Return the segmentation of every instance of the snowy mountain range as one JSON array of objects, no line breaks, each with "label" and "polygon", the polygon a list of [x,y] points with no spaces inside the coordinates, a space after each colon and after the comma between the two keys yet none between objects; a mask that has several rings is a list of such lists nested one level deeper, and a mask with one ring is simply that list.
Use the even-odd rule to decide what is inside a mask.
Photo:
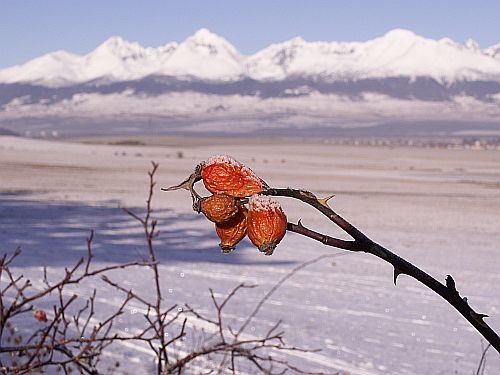
[{"label": "snowy mountain range", "polygon": [[205,29],[201,29],[181,43],[171,42],[157,48],[147,47],[113,36],[85,56],[62,51],[48,53],[23,64],[0,70],[0,126],[11,131],[32,123],[103,123],[158,124],[164,128],[183,123],[183,129],[195,123],[216,122],[226,129],[229,123],[246,123],[250,128],[257,126],[324,126],[354,124],[375,124],[394,121],[465,121],[486,123],[499,122],[500,114],[500,43],[482,50],[472,39],[460,44],[447,38],[435,40],[425,38],[403,29],[393,30],[378,38],[364,42],[308,42],[298,37],[282,43],[273,44],[250,56],[243,55],[225,39]]},{"label": "snowy mountain range", "polygon": [[421,37],[408,30],[398,29],[390,31],[383,36],[366,42],[307,42],[298,37],[282,43],[272,45],[250,56],[243,56],[225,39],[205,29],[201,29],[181,43],[172,42],[157,48],[143,47],[137,43],[129,42],[119,37],[111,37],[89,54],[81,56],[63,51],[52,52],[34,59],[22,65],[0,70],[0,83],[30,83],[53,87],[68,86],[98,80],[105,82],[116,82],[142,79],[149,76],[166,76],[189,80],[231,82],[247,79],[259,81],[279,81],[300,77],[313,78],[327,82],[395,77],[427,77],[442,83],[451,83],[459,81],[500,81],[500,43],[482,51],[472,39],[461,45],[449,39],[434,40]]}]

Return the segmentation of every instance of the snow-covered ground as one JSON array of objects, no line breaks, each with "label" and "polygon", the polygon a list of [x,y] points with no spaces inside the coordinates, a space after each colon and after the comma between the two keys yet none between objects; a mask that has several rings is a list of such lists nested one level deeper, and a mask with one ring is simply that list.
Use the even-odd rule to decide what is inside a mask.
[{"label": "snow-covered ground", "polygon": [[[147,190],[147,172],[151,159],[160,163],[153,205],[159,221],[161,233],[156,246],[160,261],[161,279],[167,303],[188,303],[208,315],[213,313],[208,288],[222,296],[240,282],[255,283],[260,287],[242,293],[228,309],[229,319],[243,320],[263,295],[282,277],[300,263],[321,254],[342,254],[328,261],[312,265],[293,276],[265,304],[255,322],[256,333],[282,318],[289,344],[323,349],[318,354],[290,354],[289,360],[311,371],[342,371],[352,374],[473,374],[481,355],[481,336],[443,300],[408,277],[400,276],[397,287],[392,284],[392,268],[371,255],[348,253],[328,248],[295,234],[288,234],[272,257],[264,257],[246,241],[234,254],[222,255],[212,225],[190,210],[190,199],[185,191],[162,193],[158,187],[174,185],[188,175],[197,163],[214,154],[227,153],[251,167],[272,186],[306,188],[321,196],[336,193],[332,207],[372,238],[443,281],[447,273],[454,276],[458,289],[478,311],[490,315],[487,321],[496,331],[500,331],[500,255],[500,153],[492,151],[346,147],[317,143],[260,144],[224,141],[212,146],[186,141],[167,147],[72,144],[0,136],[0,247],[3,253],[21,245],[23,252],[15,265],[16,270],[35,281],[41,278],[41,265],[48,265],[50,276],[60,275],[86,252],[85,239],[92,228],[96,231],[95,248],[97,265],[141,259],[146,251],[140,227],[119,209],[119,205],[137,209],[144,206]],[[296,202],[284,199],[282,203],[290,221],[302,220],[304,224],[317,230],[342,236],[327,220],[315,211]],[[142,347],[115,345],[112,353],[115,358],[128,358],[126,370],[152,368],[151,358]],[[84,296],[97,286],[100,310],[109,311],[121,301],[116,294],[97,279],[96,284],[80,286],[79,295]],[[111,276],[136,290],[147,292],[151,285],[149,275],[139,269],[135,272],[115,272]],[[137,316],[132,308],[119,322],[119,329],[132,331],[139,328]],[[500,374],[500,357],[490,350],[485,374]]]}]

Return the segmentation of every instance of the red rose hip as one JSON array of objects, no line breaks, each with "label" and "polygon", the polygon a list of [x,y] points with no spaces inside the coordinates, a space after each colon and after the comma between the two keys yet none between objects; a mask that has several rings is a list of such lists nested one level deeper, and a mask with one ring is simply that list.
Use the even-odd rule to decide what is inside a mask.
[{"label": "red rose hip", "polygon": [[219,245],[223,253],[229,253],[233,251],[235,247],[245,236],[247,232],[247,210],[245,206],[242,205],[238,207],[238,211],[236,215],[227,222],[215,225],[217,234],[221,241]]},{"label": "red rose hip", "polygon": [[42,310],[39,309],[34,312],[34,318],[38,321],[42,322],[46,322],[48,321],[46,313]]},{"label": "red rose hip", "polygon": [[238,213],[238,209],[237,202],[235,198],[226,194],[216,194],[202,199],[200,205],[201,212],[211,221],[217,223],[222,223],[226,222],[232,218]]},{"label": "red rose hip", "polygon": [[287,219],[278,201],[271,197],[262,195],[252,195],[249,200],[249,211],[247,217],[247,234],[252,243],[262,252],[266,255],[272,255],[274,250],[278,244],[283,238],[286,232]]},{"label": "red rose hip", "polygon": [[205,186],[207,190],[213,193],[223,193],[238,198],[248,197],[254,194],[264,191],[267,187],[266,183],[261,179],[249,168],[230,157],[225,155],[219,155],[210,158],[205,162],[200,165],[200,174]]}]

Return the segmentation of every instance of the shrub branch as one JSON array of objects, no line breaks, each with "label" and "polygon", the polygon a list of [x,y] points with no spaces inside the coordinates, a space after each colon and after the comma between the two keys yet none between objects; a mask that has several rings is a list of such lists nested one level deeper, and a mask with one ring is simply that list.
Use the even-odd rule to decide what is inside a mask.
[{"label": "shrub branch", "polygon": [[287,230],[310,238],[320,242],[325,245],[350,251],[363,252],[371,254],[391,264],[394,269],[394,281],[395,285],[399,275],[405,274],[417,280],[446,300],[451,305],[500,353],[500,339],[498,335],[484,320],[487,315],[476,312],[469,304],[466,297],[462,297],[457,290],[455,282],[451,275],[447,275],[445,284],[440,282],[419,268],[369,238],[357,228],[332,210],[328,203],[331,196],[320,200],[312,192],[288,188],[284,189],[271,188],[262,193],[266,195],[288,197],[297,199],[313,207],[324,215],[353,238],[353,241],[346,241],[316,232],[303,226],[299,220],[298,224],[287,223]]}]

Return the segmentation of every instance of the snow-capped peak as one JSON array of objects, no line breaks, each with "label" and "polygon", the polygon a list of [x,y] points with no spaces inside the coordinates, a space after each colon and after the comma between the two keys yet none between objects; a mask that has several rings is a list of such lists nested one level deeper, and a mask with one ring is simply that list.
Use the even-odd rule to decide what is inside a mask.
[{"label": "snow-capped peak", "polygon": [[186,41],[203,44],[217,44],[221,43],[223,44],[228,42],[225,39],[214,33],[205,28],[201,28],[192,35],[187,38],[186,37]]},{"label": "snow-capped peak", "polygon": [[244,72],[244,68],[242,62],[243,58],[233,45],[223,38],[215,34],[204,28],[202,28],[179,44],[175,50],[159,71],[154,73],[158,74],[171,75],[183,77],[192,77],[207,80],[233,80],[239,78]]},{"label": "snow-capped peak", "polygon": [[111,36],[101,44],[98,48],[100,47],[111,48],[115,48],[113,47],[124,45],[129,43],[120,36]]},{"label": "snow-capped peak", "polygon": [[497,43],[485,49],[484,52],[487,55],[496,58],[500,60],[500,43]]},{"label": "snow-capped peak", "polygon": [[386,39],[397,40],[412,40],[416,38],[421,38],[417,35],[413,31],[401,28],[396,28],[386,32],[382,38]]},{"label": "snow-capped peak", "polygon": [[114,36],[109,38],[97,47],[95,51],[106,51],[112,53],[116,55],[120,55],[125,56],[131,53],[137,52],[141,52],[145,49],[136,42],[129,42],[125,40],[119,36]]},{"label": "snow-capped peak", "polygon": [[87,58],[91,58],[96,57],[94,58],[106,60],[111,58],[126,59],[137,59],[143,57],[145,53],[145,49],[139,43],[135,42],[129,42],[118,36],[113,36],[105,41],[89,54],[88,53]]},{"label": "snow-capped peak", "polygon": [[469,49],[475,51],[480,51],[480,48],[477,42],[474,40],[470,38],[465,41],[464,46]]},{"label": "snow-capped peak", "polygon": [[32,82],[37,83],[57,86],[69,84],[78,80],[78,75],[79,65],[81,61],[81,56],[60,50],[48,53],[27,62],[23,64],[0,70],[0,83]]},{"label": "snow-capped peak", "polygon": [[298,36],[296,36],[285,43],[287,43],[293,46],[299,46],[303,45],[307,43],[302,37]]},{"label": "snow-capped peak", "polygon": [[211,32],[205,28],[201,28],[194,34],[186,39],[181,45],[185,45],[189,48],[197,49],[201,52],[207,53],[210,55],[215,55],[218,53],[229,53],[233,58],[238,59],[242,58],[240,54],[234,46],[222,37],[216,34]]}]

